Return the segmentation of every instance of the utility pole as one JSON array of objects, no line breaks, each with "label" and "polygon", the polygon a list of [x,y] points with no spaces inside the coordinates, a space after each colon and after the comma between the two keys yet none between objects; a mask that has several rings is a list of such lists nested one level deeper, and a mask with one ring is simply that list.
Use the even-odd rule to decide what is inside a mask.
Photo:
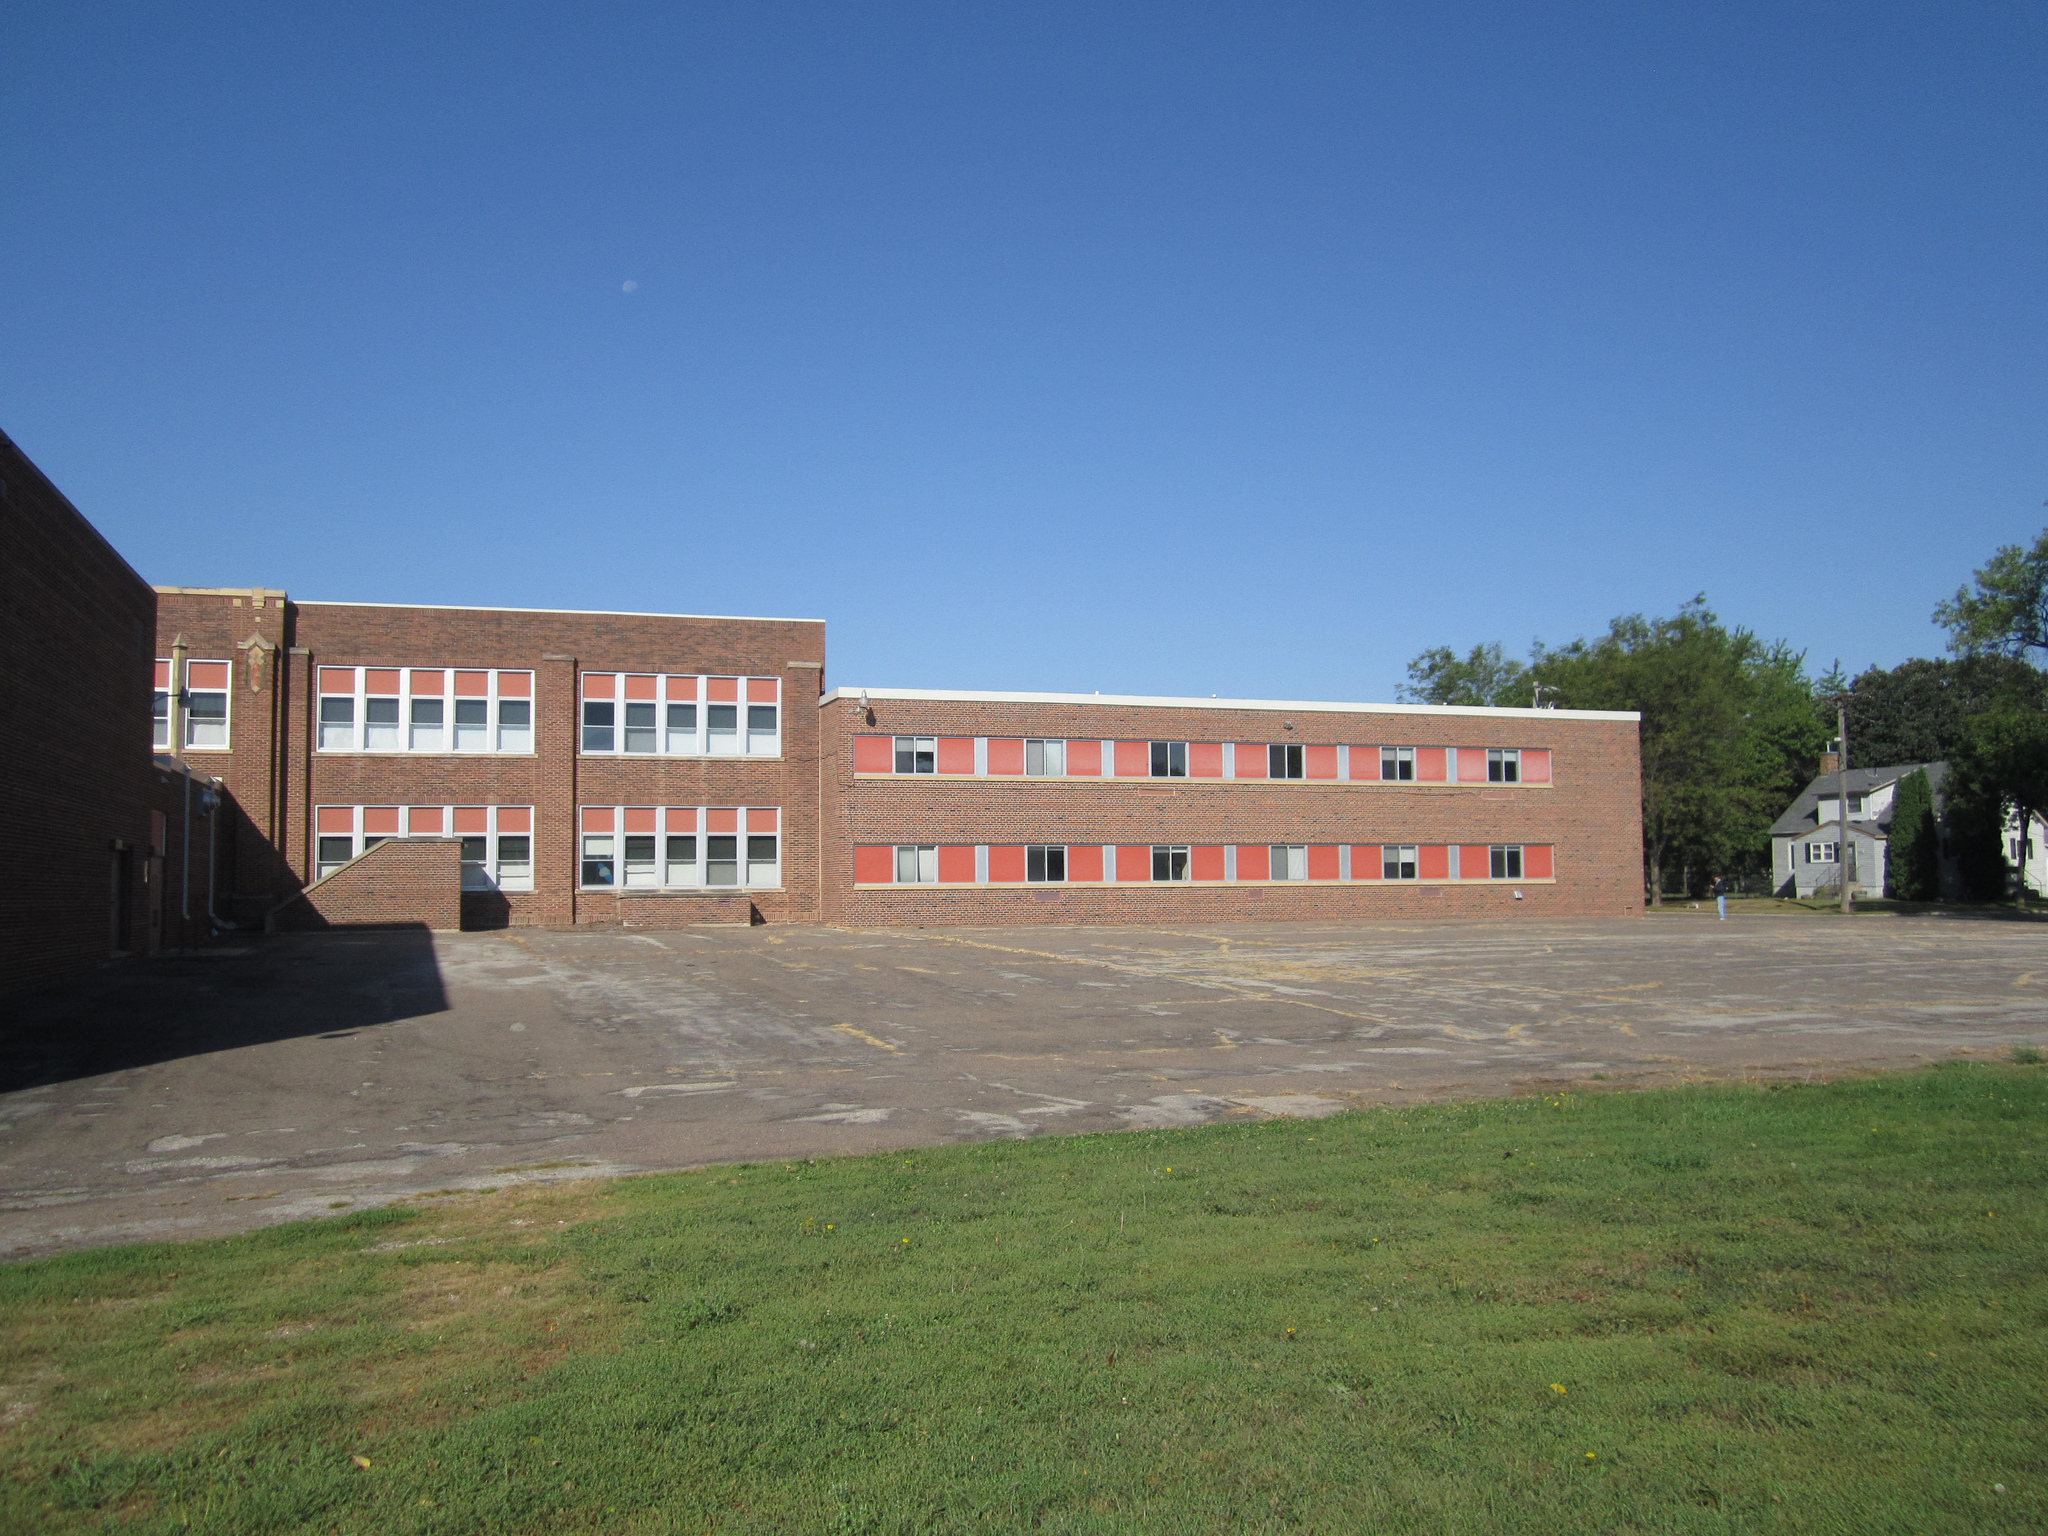
[{"label": "utility pole", "polygon": [[1841,881],[1841,911],[1845,916],[1853,914],[1853,899],[1851,893],[1851,867],[1852,847],[1849,834],[1849,804],[1848,791],[1849,745],[1846,728],[1846,708],[1844,699],[1838,698],[1838,810],[1840,821],[1840,844],[1838,848],[1838,869]]}]

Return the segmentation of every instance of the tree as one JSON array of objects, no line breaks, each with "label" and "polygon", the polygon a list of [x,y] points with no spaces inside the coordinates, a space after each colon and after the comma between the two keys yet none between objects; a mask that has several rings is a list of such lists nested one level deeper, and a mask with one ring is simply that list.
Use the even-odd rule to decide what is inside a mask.
[{"label": "tree", "polygon": [[[2033,818],[2048,807],[2048,713],[2015,701],[1973,717],[1952,769],[1962,793],[1989,811],[1995,808],[2001,829],[2008,815],[2015,818],[2022,838],[2030,837]],[[2021,858],[2018,900],[2025,901],[2024,862]]]},{"label": "tree", "polygon": [[[1911,659],[1888,671],[1871,667],[1846,686],[1852,764],[1860,767],[1948,761],[1960,750],[1970,719],[2008,699],[2025,698],[2041,700],[2043,676],[2027,663],[1997,654],[1955,659]],[[1827,697],[1827,679],[1816,690]]]},{"label": "tree", "polygon": [[1477,645],[1462,659],[1447,645],[1426,650],[1408,663],[1408,682],[1396,691],[1403,702],[1471,706],[1501,706],[1528,705],[1533,701],[1528,667],[1505,657],[1500,642]]},{"label": "tree", "polygon": [[1962,656],[2001,655],[2023,660],[2029,651],[2048,651],[2048,529],[2029,550],[2013,544],[1999,548],[1988,564],[1974,573],[1974,588],[1959,588],[1953,600],[1937,605],[1934,621],[1950,630],[1950,649]]},{"label": "tree", "polygon": [[1895,791],[1889,833],[1888,894],[1902,900],[1929,901],[1939,897],[1938,839],[1933,792],[1926,771],[1917,770],[1900,780]]}]

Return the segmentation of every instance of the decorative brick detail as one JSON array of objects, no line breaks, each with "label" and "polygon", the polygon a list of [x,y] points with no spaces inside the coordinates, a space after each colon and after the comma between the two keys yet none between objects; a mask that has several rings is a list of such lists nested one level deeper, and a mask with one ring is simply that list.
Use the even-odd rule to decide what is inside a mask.
[{"label": "decorative brick detail", "polygon": [[452,931],[462,927],[461,843],[455,838],[401,838],[380,843],[274,912],[271,921],[276,929],[297,931],[345,927],[421,926],[436,931]]}]

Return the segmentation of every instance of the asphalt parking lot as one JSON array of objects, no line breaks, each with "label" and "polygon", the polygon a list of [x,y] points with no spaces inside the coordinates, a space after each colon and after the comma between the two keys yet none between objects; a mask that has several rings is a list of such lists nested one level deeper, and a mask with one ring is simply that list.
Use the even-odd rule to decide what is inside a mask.
[{"label": "asphalt parking lot", "polygon": [[9,999],[0,1031],[0,1256],[122,1240],[224,1232],[439,1190],[987,1138],[1330,1113],[1356,1105],[1578,1085],[1590,1090],[1709,1077],[1822,1075],[2048,1042],[2048,931],[2031,924],[1937,918],[1745,919],[1676,912],[1635,921],[869,931],[790,927],[662,932],[357,933],[268,938],[231,951],[134,963],[75,986]]}]

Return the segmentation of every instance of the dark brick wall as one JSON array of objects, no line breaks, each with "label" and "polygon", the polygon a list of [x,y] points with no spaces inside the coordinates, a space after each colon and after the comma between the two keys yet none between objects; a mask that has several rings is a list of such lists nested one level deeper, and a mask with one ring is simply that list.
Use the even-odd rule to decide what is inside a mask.
[{"label": "dark brick wall", "polygon": [[[826,891],[830,918],[856,924],[1215,921],[1637,914],[1642,906],[1638,730],[1634,722],[1568,719],[1548,710],[1511,717],[874,699],[872,725],[850,699],[824,706]],[[1555,847],[1554,883],[1150,885],[1134,887],[993,888],[953,885],[891,890],[854,889],[854,846],[897,843],[1230,844],[1524,843]],[[1554,752],[1552,787],[1189,780],[855,778],[851,739],[866,733],[1056,738],[1544,748]]]},{"label": "dark brick wall", "polygon": [[[0,883],[0,991],[62,977],[104,962],[117,946],[147,948],[150,882],[162,876],[148,864],[150,773],[149,733],[155,594],[12,441],[0,433],[0,656],[5,656],[6,682],[0,689],[0,740],[6,743],[12,792],[0,799],[0,858],[11,877]],[[127,846],[126,935],[116,937],[118,842]]]},{"label": "dark brick wall", "polygon": [[459,838],[404,838],[378,844],[274,913],[274,927],[291,931],[351,927],[423,927],[437,931],[455,931],[462,926],[461,858]]}]

